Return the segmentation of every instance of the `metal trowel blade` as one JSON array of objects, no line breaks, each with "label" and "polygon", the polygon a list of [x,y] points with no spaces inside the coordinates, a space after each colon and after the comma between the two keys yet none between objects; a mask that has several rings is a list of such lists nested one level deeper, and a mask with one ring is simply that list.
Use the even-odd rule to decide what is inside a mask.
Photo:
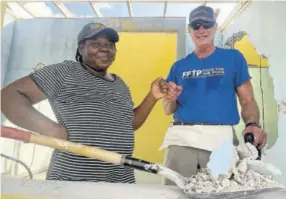
[{"label": "metal trowel blade", "polygon": [[265,175],[275,176],[276,175],[282,175],[281,171],[277,168],[271,164],[264,162],[263,162],[259,160],[248,160],[247,163],[248,169],[252,170],[260,174]]}]

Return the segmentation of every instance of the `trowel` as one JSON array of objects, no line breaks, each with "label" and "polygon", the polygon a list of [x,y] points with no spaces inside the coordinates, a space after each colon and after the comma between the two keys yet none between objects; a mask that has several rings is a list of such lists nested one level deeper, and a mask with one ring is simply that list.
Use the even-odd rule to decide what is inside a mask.
[{"label": "trowel", "polygon": [[[220,146],[213,150],[210,156],[210,159],[207,165],[208,168],[213,179],[217,178],[221,175],[228,175],[228,173],[232,168],[234,166],[232,161],[234,147],[232,142],[230,141],[224,141]],[[268,175],[272,176],[276,175],[280,175],[282,174],[280,170],[271,164],[267,163],[261,161],[261,149],[257,148],[258,152],[258,157],[254,160],[247,160],[247,168],[256,172],[264,175]],[[249,142],[251,144],[255,143],[254,142],[254,137],[253,133],[250,132],[246,133],[244,137],[245,143]]]},{"label": "trowel", "polygon": [[223,175],[228,175],[228,173],[232,167],[233,150],[234,150],[233,144],[232,141],[224,141],[218,147],[213,150],[212,151],[210,155],[209,162],[207,163],[207,167],[211,176],[213,180],[215,180],[220,177],[219,176]]},{"label": "trowel", "polygon": [[116,165],[120,165],[133,168],[139,170],[152,173],[161,175],[166,178],[170,180],[174,181],[179,188],[184,189],[185,185],[189,183],[188,179],[176,172],[161,165],[142,160],[136,158],[105,150],[95,147],[88,146],[77,143],[72,142],[51,137],[41,135],[31,132],[20,130],[14,128],[1,126],[1,137],[22,141],[26,143],[34,143],[40,145],[49,147],[60,150],[69,152],[87,157],[93,158],[110,163]]}]

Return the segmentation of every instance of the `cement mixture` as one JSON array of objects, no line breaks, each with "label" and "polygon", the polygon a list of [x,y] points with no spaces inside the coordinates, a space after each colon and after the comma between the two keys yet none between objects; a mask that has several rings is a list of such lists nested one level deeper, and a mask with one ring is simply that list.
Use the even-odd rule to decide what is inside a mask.
[{"label": "cement mixture", "polygon": [[258,156],[258,152],[256,148],[249,143],[247,143],[234,147],[233,154],[232,163],[232,167],[227,175],[219,175],[219,177],[215,179],[210,175],[210,172],[208,168],[203,169],[195,175],[190,178],[184,189],[185,192],[190,194],[193,193],[209,193],[228,192],[232,192],[246,190],[250,190],[268,188],[283,188],[284,186],[273,180],[273,176],[259,173],[252,169],[251,165],[259,166],[269,171],[269,173],[276,174],[280,174],[280,171],[270,164],[268,164],[256,159]]}]

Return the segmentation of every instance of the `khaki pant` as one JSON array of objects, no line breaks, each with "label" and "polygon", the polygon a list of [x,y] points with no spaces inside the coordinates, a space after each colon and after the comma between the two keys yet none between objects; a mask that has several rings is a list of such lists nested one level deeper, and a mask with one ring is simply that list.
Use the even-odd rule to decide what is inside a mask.
[{"label": "khaki pant", "polygon": [[[166,167],[171,169],[179,173],[183,176],[186,177],[190,177],[193,175],[197,174],[197,171],[201,168],[206,168],[208,163],[211,152],[209,151],[204,150],[190,147],[180,146],[169,146],[166,151],[165,157],[165,161],[164,163]],[[163,178],[163,184],[166,185],[175,185],[175,183],[174,182],[167,179]]]},{"label": "khaki pant", "polygon": [[239,141],[235,130],[233,126],[232,130],[233,128],[233,142],[234,146],[238,146],[239,145]]}]

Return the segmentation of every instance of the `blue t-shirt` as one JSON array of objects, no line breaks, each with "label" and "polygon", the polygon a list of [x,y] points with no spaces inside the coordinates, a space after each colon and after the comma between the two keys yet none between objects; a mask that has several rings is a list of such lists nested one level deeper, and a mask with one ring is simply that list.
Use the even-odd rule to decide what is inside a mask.
[{"label": "blue t-shirt", "polygon": [[203,59],[199,59],[194,52],[182,59],[174,63],[167,78],[168,82],[173,82],[183,87],[183,91],[177,100],[177,108],[174,114],[174,120],[184,122],[193,122],[213,124],[232,125],[239,123],[239,116],[236,97],[236,88],[245,82],[251,79],[249,74],[247,62],[242,54],[238,50],[232,49],[225,49],[217,47],[215,51],[209,56]]}]

